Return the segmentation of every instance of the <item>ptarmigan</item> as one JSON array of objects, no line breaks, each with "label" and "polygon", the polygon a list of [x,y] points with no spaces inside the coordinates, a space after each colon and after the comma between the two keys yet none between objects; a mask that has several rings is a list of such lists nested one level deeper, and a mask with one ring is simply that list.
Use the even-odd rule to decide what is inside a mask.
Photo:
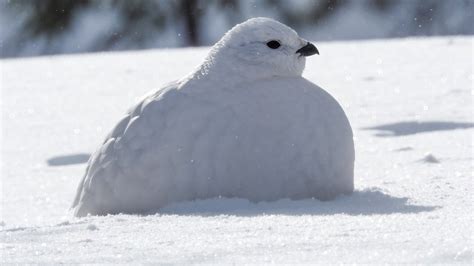
[{"label": "ptarmigan", "polygon": [[351,126],[342,108],[328,93],[301,76],[305,66],[305,57],[319,53],[314,45],[299,37],[294,30],[274,20],[267,18],[253,18],[232,28],[212,48],[204,62],[189,75],[178,81],[169,84],[141,101],[120,120],[97,151],[91,156],[84,176],[79,185],[73,205],[76,216],[122,213],[141,213],[153,211],[173,202],[219,197],[233,197],[244,198],[255,202],[276,200],[282,198],[299,199],[312,197],[323,200],[331,199],[342,193],[353,192],[354,147]]}]

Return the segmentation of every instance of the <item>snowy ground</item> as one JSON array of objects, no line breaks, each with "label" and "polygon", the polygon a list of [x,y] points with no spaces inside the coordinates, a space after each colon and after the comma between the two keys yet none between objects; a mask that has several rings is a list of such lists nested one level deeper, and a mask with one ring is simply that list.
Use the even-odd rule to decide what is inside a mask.
[{"label": "snowy ground", "polygon": [[446,37],[355,42],[317,43],[322,56],[309,58],[304,76],[329,91],[344,107],[354,129],[356,149],[356,193],[329,202],[281,200],[277,202],[254,204],[238,199],[217,199],[172,205],[158,213],[145,216],[122,215],[102,217],[73,218],[68,210],[85,167],[84,161],[102,140],[110,128],[136,99],[148,91],[189,72],[206,55],[206,48],[31,58],[1,61],[2,163],[0,225],[1,263],[63,262],[68,263],[115,262],[210,263],[300,263],[373,263],[378,262],[413,263],[472,263],[473,237],[472,233],[473,105],[473,37]]}]

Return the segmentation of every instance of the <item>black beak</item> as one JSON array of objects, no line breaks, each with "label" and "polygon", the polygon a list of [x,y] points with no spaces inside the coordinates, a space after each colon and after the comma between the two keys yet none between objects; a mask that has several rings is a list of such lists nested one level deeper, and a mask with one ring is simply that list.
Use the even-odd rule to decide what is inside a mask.
[{"label": "black beak", "polygon": [[312,43],[308,42],[307,44],[298,50],[297,49],[296,53],[300,53],[301,56],[310,56],[316,54],[320,55],[318,50]]}]

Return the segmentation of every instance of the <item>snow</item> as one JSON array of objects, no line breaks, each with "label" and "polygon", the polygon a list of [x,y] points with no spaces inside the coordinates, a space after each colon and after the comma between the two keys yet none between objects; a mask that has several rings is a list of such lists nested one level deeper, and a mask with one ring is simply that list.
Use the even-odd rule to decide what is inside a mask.
[{"label": "snow", "polygon": [[[309,59],[303,76],[327,90],[341,103],[353,127],[356,153],[355,172],[355,192],[350,196],[342,196],[333,201],[321,202],[315,199],[253,203],[243,199],[213,199],[170,205],[157,214],[74,218],[68,210],[78,183],[85,170],[84,154],[93,152],[113,125],[125,112],[124,106],[130,106],[148,91],[188,73],[203,60],[209,48],[160,50],[139,52],[109,53],[7,60],[1,60],[2,112],[2,160],[0,232],[2,263],[124,263],[128,262],[197,263],[472,263],[472,247],[473,85],[473,37],[444,37],[322,43],[315,43],[322,55]],[[426,163],[421,160],[429,153],[440,163]]]},{"label": "snow", "polygon": [[439,163],[439,160],[433,155],[429,153],[427,153],[420,161],[427,163]]}]

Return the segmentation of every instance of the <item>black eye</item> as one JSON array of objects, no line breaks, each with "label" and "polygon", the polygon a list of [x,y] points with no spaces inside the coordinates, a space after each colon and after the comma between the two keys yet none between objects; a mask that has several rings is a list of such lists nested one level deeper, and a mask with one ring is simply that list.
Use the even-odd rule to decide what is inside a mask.
[{"label": "black eye", "polygon": [[267,42],[267,46],[272,49],[276,49],[280,47],[280,43],[278,41],[274,40]]}]

